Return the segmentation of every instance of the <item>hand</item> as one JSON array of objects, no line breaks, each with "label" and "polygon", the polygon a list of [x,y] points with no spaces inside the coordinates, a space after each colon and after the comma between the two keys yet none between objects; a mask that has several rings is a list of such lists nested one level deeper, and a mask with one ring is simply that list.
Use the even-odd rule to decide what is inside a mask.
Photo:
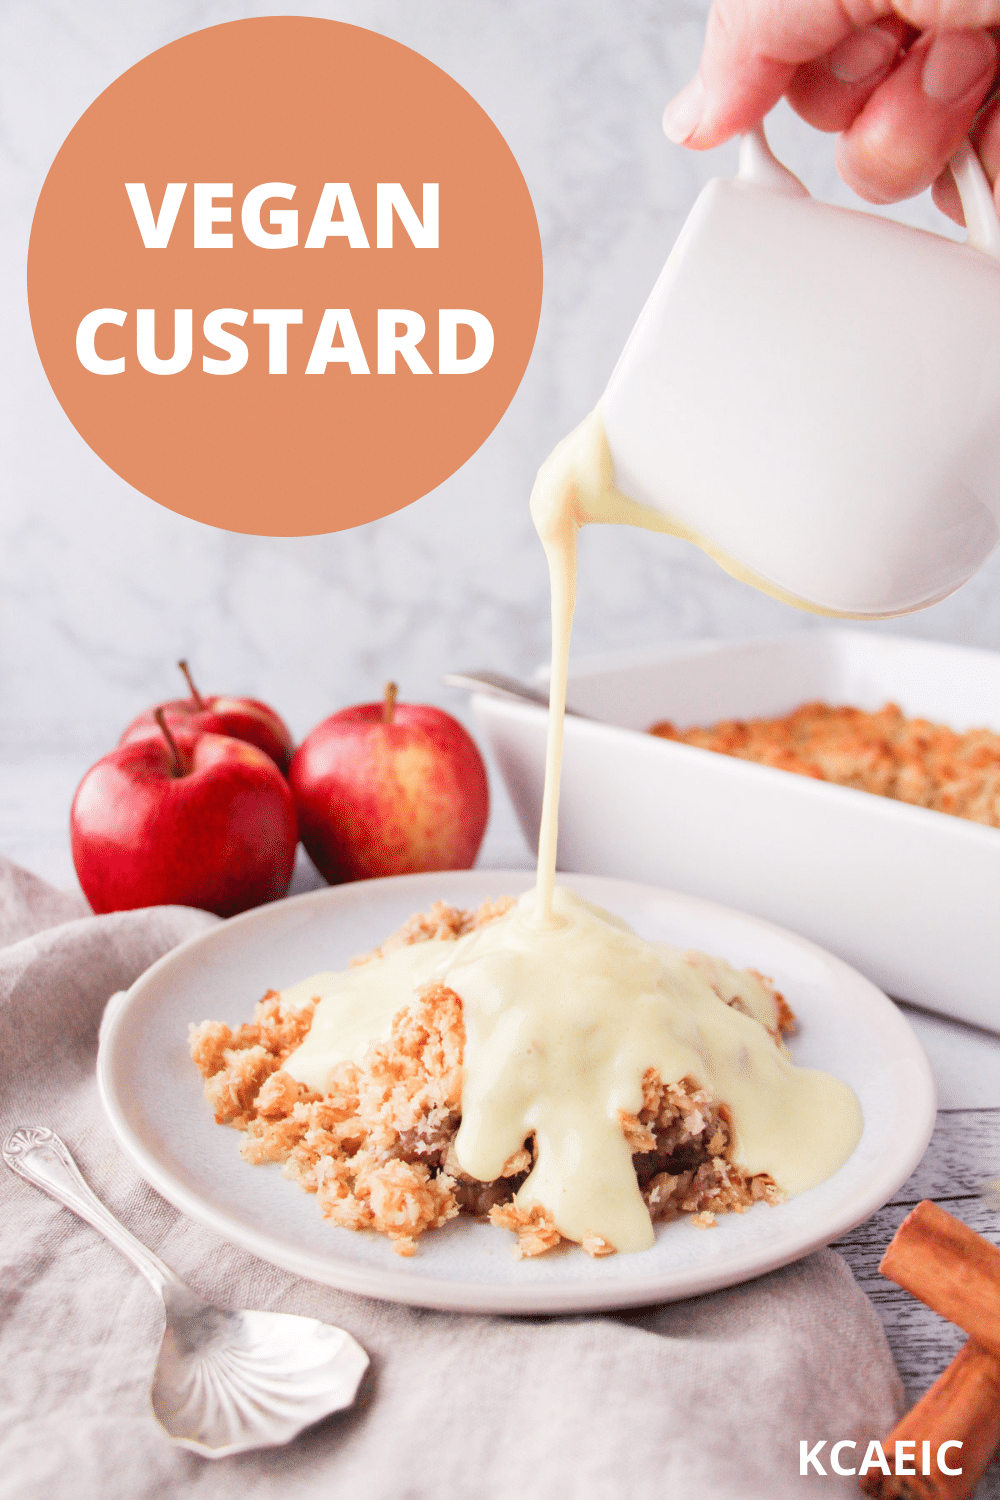
[{"label": "hand", "polygon": [[959,199],[946,163],[970,133],[992,184],[1000,177],[1000,98],[987,100],[996,79],[1000,54],[1000,0],[713,0],[699,72],[664,112],[664,129],[670,139],[696,149],[710,148],[757,124],[783,95],[806,121],[822,131],[838,131],[837,164],[842,177],[862,198],[888,204],[913,195],[933,184],[935,201],[951,218],[963,223]]}]

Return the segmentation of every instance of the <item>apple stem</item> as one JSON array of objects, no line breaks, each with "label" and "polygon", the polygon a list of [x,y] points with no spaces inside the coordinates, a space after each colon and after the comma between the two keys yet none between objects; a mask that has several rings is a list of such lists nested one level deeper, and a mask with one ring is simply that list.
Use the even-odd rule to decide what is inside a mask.
[{"label": "apple stem", "polygon": [[185,678],[196,707],[198,711],[203,711],[206,705],[199,692],[193,680],[188,664],[186,660],[179,660],[178,666]]},{"label": "apple stem", "polygon": [[389,726],[393,721],[398,688],[396,683],[391,681],[386,684],[384,695],[383,722]]},{"label": "apple stem", "polygon": [[173,764],[171,773],[173,777],[178,778],[185,776],[184,763],[177,743],[168,725],[162,708],[157,707],[154,711],[155,717],[160,729],[164,736],[172,754]]}]

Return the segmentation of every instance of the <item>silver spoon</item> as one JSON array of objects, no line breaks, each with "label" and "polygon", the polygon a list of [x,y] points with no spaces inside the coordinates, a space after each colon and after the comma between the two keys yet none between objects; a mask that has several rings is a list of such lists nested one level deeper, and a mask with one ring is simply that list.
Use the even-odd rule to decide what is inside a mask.
[{"label": "silver spoon", "polygon": [[[491,670],[477,670],[466,672],[454,672],[445,674],[442,680],[446,685],[468,689],[477,692],[485,692],[491,696],[508,697],[549,708],[549,695],[547,690],[539,689],[508,674]],[[566,715],[587,719],[593,717],[579,712],[567,704]]]},{"label": "silver spoon", "polygon": [[152,1409],[159,1423],[175,1443],[211,1459],[251,1449],[282,1444],[322,1417],[351,1405],[369,1360],[361,1346],[345,1331],[308,1317],[255,1311],[226,1311],[202,1300],[113,1217],[88,1187],[62,1140],[46,1127],[18,1127],[3,1144],[3,1159],[13,1171],[63,1204],[100,1232],[139,1269],[164,1301],[166,1323],[151,1390]]}]

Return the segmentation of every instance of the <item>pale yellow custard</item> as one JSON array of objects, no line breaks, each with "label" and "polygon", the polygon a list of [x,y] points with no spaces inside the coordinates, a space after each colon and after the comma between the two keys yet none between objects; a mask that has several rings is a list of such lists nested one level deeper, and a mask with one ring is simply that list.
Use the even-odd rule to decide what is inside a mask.
[{"label": "pale yellow custard", "polygon": [[[403,987],[442,983],[460,996],[466,1035],[460,1125],[454,1145],[459,1164],[474,1179],[493,1182],[530,1134],[535,1138],[536,1162],[515,1200],[524,1207],[536,1201],[547,1209],[564,1237],[579,1241],[594,1233],[621,1251],[639,1251],[653,1244],[653,1226],[639,1188],[620,1116],[639,1113],[644,1071],[656,1067],[664,1084],[690,1078],[728,1105],[733,1132],[732,1161],[749,1174],[767,1172],[786,1193],[797,1193],[827,1178],[855,1147],[861,1131],[861,1112],[849,1087],[825,1073],[795,1067],[767,1028],[774,1026],[774,999],[759,981],[720,962],[643,940],[616,917],[556,886],[552,906],[558,924],[538,926],[532,889],[505,916],[455,941],[420,942],[336,976],[318,976],[295,990],[322,995],[308,1035],[282,1066],[293,1078],[322,1093],[331,1069],[346,1058],[360,1064],[369,1043],[385,1033]],[[723,1000],[719,992],[740,998],[741,1010]],[[294,1003],[299,996],[286,990],[283,1003]]]}]

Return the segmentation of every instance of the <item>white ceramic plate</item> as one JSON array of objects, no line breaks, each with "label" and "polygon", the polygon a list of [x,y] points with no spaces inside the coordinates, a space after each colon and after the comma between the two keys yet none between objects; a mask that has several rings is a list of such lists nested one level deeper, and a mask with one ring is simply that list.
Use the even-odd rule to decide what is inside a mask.
[{"label": "white ceramic plate", "polygon": [[871,982],[811,943],[760,920],[698,899],[622,881],[585,876],[566,879],[579,893],[624,917],[643,937],[707,951],[772,975],[800,1019],[792,1050],[797,1063],[825,1068],[850,1083],[861,1101],[866,1126],[856,1151],[832,1179],[779,1207],[758,1206],[744,1215],[721,1216],[717,1227],[703,1232],[684,1220],[661,1226],[651,1250],[594,1261],[573,1245],[528,1262],[514,1260],[512,1234],[463,1218],[421,1238],[414,1258],[400,1259],[384,1238],[334,1227],[321,1217],[315,1199],[284,1178],[278,1166],[251,1167],[239,1157],[241,1133],[215,1125],[187,1049],[187,1024],[211,1017],[235,1025],[249,1016],[259,995],[325,969],[344,968],[351,957],[376,945],[413,913],[441,898],[470,908],[488,896],[521,893],[533,878],[522,872],[473,871],[370,881],[312,892],[245,914],[179,947],[155,964],[104,1015],[97,1069],[101,1099],[120,1142],[149,1183],[175,1206],[224,1238],[290,1271],[363,1295],[438,1308],[523,1314],[621,1307],[686,1297],[745,1280],[794,1260],[849,1229],[878,1209],[909,1176],[924,1153],[936,1113],[934,1087],[926,1055],[901,1013]]}]

